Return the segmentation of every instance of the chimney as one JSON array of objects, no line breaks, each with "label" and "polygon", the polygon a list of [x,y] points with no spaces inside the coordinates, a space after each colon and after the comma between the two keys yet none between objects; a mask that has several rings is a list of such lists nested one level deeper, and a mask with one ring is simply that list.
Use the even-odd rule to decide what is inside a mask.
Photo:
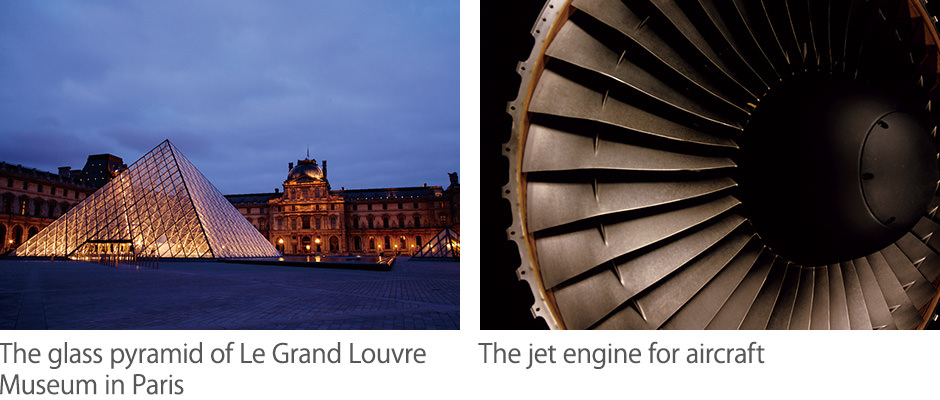
[{"label": "chimney", "polygon": [[289,171],[293,169],[293,162],[289,162]]},{"label": "chimney", "polygon": [[275,194],[279,193],[279,188],[275,188],[274,191]]},{"label": "chimney", "polygon": [[63,177],[68,178],[70,175],[71,170],[70,166],[66,166],[64,167],[59,167],[58,170],[58,174]]},{"label": "chimney", "polygon": [[323,160],[323,164],[322,169],[324,179],[327,179],[327,161],[325,160]]},{"label": "chimney", "polygon": [[423,186],[424,187],[426,188],[427,187],[427,183],[424,183]]}]

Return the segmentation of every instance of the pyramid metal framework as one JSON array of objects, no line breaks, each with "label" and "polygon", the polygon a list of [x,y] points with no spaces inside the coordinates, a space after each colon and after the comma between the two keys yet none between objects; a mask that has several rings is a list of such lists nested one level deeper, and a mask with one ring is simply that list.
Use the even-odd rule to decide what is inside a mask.
[{"label": "pyramid metal framework", "polygon": [[459,235],[453,230],[449,228],[444,228],[415,254],[412,258],[450,258],[454,259],[459,258],[460,245],[459,240]]},{"label": "pyramid metal framework", "polygon": [[275,257],[281,255],[169,141],[165,140],[109,182],[27,241],[16,250],[16,256],[65,257],[79,257],[90,254],[115,254],[181,258],[212,258]]}]

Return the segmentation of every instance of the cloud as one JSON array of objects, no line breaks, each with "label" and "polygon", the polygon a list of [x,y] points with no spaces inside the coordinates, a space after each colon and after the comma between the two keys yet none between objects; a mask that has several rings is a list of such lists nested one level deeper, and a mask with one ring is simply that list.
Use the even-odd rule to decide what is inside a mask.
[{"label": "cloud", "polygon": [[[0,160],[18,160],[25,165],[50,170],[91,154],[110,152],[131,162],[164,139],[170,138],[223,193],[269,191],[281,183],[287,162],[302,158],[307,144],[316,158],[331,160],[330,177],[334,186],[365,187],[420,185],[425,181],[446,183],[446,173],[458,169],[459,89],[459,1],[356,1],[352,2],[106,1],[49,1],[45,2],[3,2],[0,6],[0,113]],[[47,143],[67,143],[68,147],[53,149]]]}]

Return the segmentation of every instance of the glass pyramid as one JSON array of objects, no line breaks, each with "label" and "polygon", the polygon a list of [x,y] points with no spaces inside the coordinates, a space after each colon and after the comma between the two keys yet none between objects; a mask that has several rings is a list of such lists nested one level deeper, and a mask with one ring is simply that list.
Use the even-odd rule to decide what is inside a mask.
[{"label": "glass pyramid", "polygon": [[460,245],[459,242],[459,236],[456,232],[449,228],[444,228],[415,254],[412,258],[448,258],[455,259],[459,258]]},{"label": "glass pyramid", "polygon": [[79,258],[90,255],[110,254],[189,258],[278,257],[279,253],[167,139],[138,160],[127,169],[20,246],[16,251],[16,256],[54,256]]}]

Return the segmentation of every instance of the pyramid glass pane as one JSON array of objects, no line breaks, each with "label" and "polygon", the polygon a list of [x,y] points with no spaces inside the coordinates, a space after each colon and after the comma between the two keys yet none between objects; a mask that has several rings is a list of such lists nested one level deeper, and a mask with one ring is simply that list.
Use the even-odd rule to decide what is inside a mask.
[{"label": "pyramid glass pane", "polygon": [[446,228],[441,231],[425,245],[420,249],[418,253],[413,256],[415,258],[459,258],[459,251],[460,247],[459,240],[459,235],[454,231],[449,228]]},{"label": "pyramid glass pane", "polygon": [[280,255],[276,250],[169,141],[164,141],[101,188],[19,247],[15,254],[19,256],[67,256],[80,257],[90,252],[118,252],[150,256],[190,258],[209,257],[272,257]]}]

